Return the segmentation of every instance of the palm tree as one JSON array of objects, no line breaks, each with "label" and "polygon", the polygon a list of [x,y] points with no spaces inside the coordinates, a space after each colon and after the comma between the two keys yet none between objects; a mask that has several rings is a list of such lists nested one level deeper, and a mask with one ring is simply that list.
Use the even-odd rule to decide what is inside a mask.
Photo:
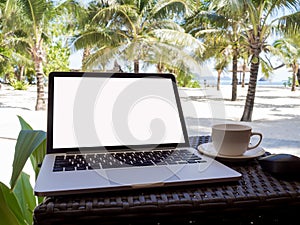
[{"label": "palm tree", "polygon": [[13,32],[9,29],[7,24],[11,21],[11,17],[9,17],[4,13],[6,6],[5,1],[1,0],[0,3],[0,75],[5,77],[4,78],[4,82],[7,82],[6,78],[8,77],[10,73],[13,73],[13,67],[11,63],[13,51],[13,49],[11,45],[11,37],[13,36]]},{"label": "palm tree", "polygon": [[18,14],[14,14],[14,19],[18,22],[14,24],[15,29],[19,29],[18,38],[19,42],[23,44],[26,48],[31,57],[34,64],[34,67],[37,80],[37,99],[35,109],[38,110],[45,110],[46,106],[44,90],[44,82],[43,61],[45,60],[46,54],[45,56],[44,43],[47,36],[46,32],[51,19],[57,16],[57,6],[54,5],[54,1],[42,0],[6,0],[6,14],[9,15],[15,10],[17,9]]},{"label": "palm tree", "polygon": [[[298,8],[300,1],[298,0],[284,0],[258,1],[254,1],[244,0],[243,2],[245,6],[245,16],[248,20],[245,34],[247,41],[247,46],[250,52],[250,64],[251,62],[250,71],[250,78],[246,100],[242,117],[240,121],[251,121],[253,112],[256,88],[258,71],[261,59],[261,52],[268,52],[268,48],[267,39],[274,30],[278,33],[283,30],[288,26],[298,27],[294,24],[298,22],[289,19],[295,15],[299,15]],[[284,10],[288,14],[281,16],[279,12]]]},{"label": "palm tree", "polygon": [[279,50],[279,54],[286,65],[290,66],[292,69],[292,80],[291,91],[295,91],[296,90],[296,86],[297,74],[299,69],[299,65],[298,60],[300,57],[300,52],[299,35],[294,35],[290,36],[290,38],[287,34],[284,38],[276,40],[273,45],[275,48]]},{"label": "palm tree", "polygon": [[220,81],[222,72],[223,72],[228,65],[229,61],[228,60],[229,58],[223,55],[221,57],[217,58],[216,59],[215,69],[217,70],[217,75],[218,73],[217,80],[217,89],[219,92],[220,88]]},{"label": "palm tree", "polygon": [[[109,62],[119,59],[133,62],[133,69],[136,74],[140,71],[140,61],[142,60],[144,64],[177,65],[183,68],[186,64],[195,61],[195,58],[202,53],[203,47],[200,41],[185,33],[183,29],[175,21],[173,13],[178,12],[184,13],[190,11],[191,1],[187,0],[170,1],[160,0],[144,0],[140,1],[135,0],[117,1],[110,5],[100,8],[90,22],[90,28],[79,36],[75,41],[75,47],[78,49],[87,46],[93,46],[92,53],[85,62],[85,67],[90,68],[101,65],[103,70]],[[183,47],[193,47],[190,55]]]},{"label": "palm tree", "polygon": [[[209,2],[209,3],[207,8],[200,8],[196,14],[191,17],[188,21],[188,27],[191,27],[191,31],[196,37],[200,37],[206,39],[211,39],[214,43],[214,45],[218,45],[217,40],[222,40],[222,45],[227,44],[222,48],[230,49],[232,62],[232,96],[231,100],[234,101],[237,99],[237,86],[238,82],[237,75],[238,60],[243,50],[241,43],[242,42],[242,38],[241,34],[243,26],[244,16],[243,5],[242,1],[213,0]],[[210,47],[206,49],[210,52]]]},{"label": "palm tree", "polygon": [[[4,37],[6,36],[1,33],[0,34],[0,73],[1,75],[5,74],[4,75],[9,71],[9,66],[12,70],[11,65],[10,66],[9,63],[12,53],[11,49],[9,49],[7,43],[3,40],[7,39]],[[2,30],[1,27],[0,30]],[[1,88],[1,84],[0,86]]]},{"label": "palm tree", "polygon": [[69,31],[73,32],[70,39],[69,43],[72,51],[75,52],[79,49],[83,49],[82,61],[82,65],[84,65],[88,57],[91,53],[91,46],[96,42],[93,35],[97,35],[96,27],[92,31],[91,25],[91,21],[97,12],[97,11],[109,5],[107,1],[92,1],[87,4],[82,4],[82,1],[78,0],[67,0],[64,4],[66,12],[70,19],[68,26]]},{"label": "palm tree", "polygon": [[243,54],[242,55],[242,67],[241,65],[242,71],[241,85],[244,89],[245,85],[245,80],[246,72],[249,72],[249,68],[247,67],[248,55],[249,54],[245,53]]}]

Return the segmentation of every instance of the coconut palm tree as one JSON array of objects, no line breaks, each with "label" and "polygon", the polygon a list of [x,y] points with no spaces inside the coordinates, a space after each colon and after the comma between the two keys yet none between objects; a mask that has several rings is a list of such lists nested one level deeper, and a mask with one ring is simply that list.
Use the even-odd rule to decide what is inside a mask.
[{"label": "coconut palm tree", "polygon": [[15,34],[18,38],[18,42],[23,44],[26,48],[31,57],[34,64],[34,67],[37,80],[37,99],[35,109],[38,110],[46,110],[46,104],[44,90],[44,81],[43,62],[46,57],[44,47],[44,43],[47,37],[47,29],[51,19],[57,16],[57,9],[59,6],[55,5],[54,1],[44,0],[6,0],[6,15],[11,15],[12,12],[19,12],[13,14],[14,22],[11,27],[12,29],[14,26],[14,30],[19,30]]},{"label": "coconut palm tree", "polygon": [[[190,32],[194,34],[195,36],[200,38],[209,39],[215,44],[212,45],[218,45],[217,41],[222,39],[222,48],[230,49],[232,64],[232,96],[231,100],[234,101],[237,99],[237,86],[238,82],[237,75],[238,60],[240,56],[243,51],[243,46],[241,43],[243,38],[241,34],[243,30],[244,16],[243,5],[242,1],[213,0],[208,2],[208,6],[205,8],[201,7],[187,22],[187,26]],[[208,46],[207,51],[212,51]]]},{"label": "coconut palm tree", "polygon": [[[251,121],[253,112],[256,88],[258,72],[261,59],[261,52],[268,52],[269,47],[267,40],[272,33],[272,32],[279,33],[285,31],[286,27],[292,26],[298,28],[297,24],[300,20],[291,20],[291,18],[299,15],[299,10],[300,0],[278,0],[262,1],[254,0],[256,1],[244,0],[243,1],[245,8],[245,16],[248,20],[245,26],[245,35],[247,42],[247,46],[250,53],[250,78],[246,100],[243,114],[240,121]],[[286,12],[283,16],[280,12]]]},{"label": "coconut palm tree", "polygon": [[291,91],[295,91],[296,89],[296,85],[297,75],[299,68],[300,51],[300,47],[299,40],[300,40],[299,35],[294,35],[290,36],[290,38],[287,34],[284,38],[276,40],[273,45],[275,48],[279,50],[278,53],[283,61],[287,66],[292,68],[292,80]]},{"label": "coconut palm tree", "polygon": [[[251,121],[253,111],[256,88],[257,78],[260,64],[264,63],[266,65],[262,60],[261,53],[263,52],[267,53],[271,50],[267,40],[273,32],[278,34],[284,32],[289,26],[293,26],[294,30],[299,30],[295,24],[299,24],[299,20],[294,19],[299,17],[299,12],[297,11],[299,6],[299,0],[291,0],[287,1],[275,0],[268,1],[252,0],[245,0],[241,1],[231,0],[220,0],[222,1],[212,1],[212,5],[215,2],[215,10],[221,12],[227,12],[228,15],[239,8],[243,15],[239,21],[240,28],[241,32],[237,33],[235,37],[239,38],[241,37],[243,41],[241,46],[247,52],[249,52],[250,64],[250,78],[244,110],[241,121]],[[278,13],[286,10],[286,14]],[[233,72],[235,69],[233,66]],[[232,30],[234,30],[233,26]]]},{"label": "coconut palm tree", "polygon": [[217,72],[217,89],[219,92],[220,88],[220,85],[221,75],[224,70],[225,70],[228,65],[229,61],[229,57],[226,57],[225,53],[224,55],[222,55],[218,57],[216,57],[216,61],[215,68]]},{"label": "coconut palm tree", "polygon": [[[96,66],[101,65],[102,69],[110,62],[120,58],[125,61],[129,61],[133,62],[133,71],[137,74],[140,70],[140,61],[153,64],[169,65],[176,64],[183,67],[189,62],[195,61],[195,57],[201,54],[203,50],[202,43],[194,38],[190,35],[185,33],[182,27],[176,23],[174,18],[175,12],[186,13],[190,11],[192,1],[188,0],[169,1],[163,0],[144,0],[140,1],[134,0],[116,1],[108,6],[102,7],[90,21],[90,28],[80,35],[75,41],[75,47],[82,48],[85,46],[93,46],[92,50],[92,54],[88,56],[84,66],[91,69]],[[183,47],[192,47],[190,52],[186,51]]]}]

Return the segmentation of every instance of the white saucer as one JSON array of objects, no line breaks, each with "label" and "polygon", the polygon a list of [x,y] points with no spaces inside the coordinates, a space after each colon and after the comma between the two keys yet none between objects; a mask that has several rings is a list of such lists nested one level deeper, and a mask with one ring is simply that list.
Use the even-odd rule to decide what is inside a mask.
[{"label": "white saucer", "polygon": [[246,151],[243,155],[237,156],[230,156],[218,154],[218,153],[211,142],[203,144],[202,144],[198,146],[198,149],[200,153],[213,157],[217,157],[222,159],[239,160],[244,160],[249,159],[256,158],[263,155],[265,152],[265,150],[261,147],[259,146],[253,149]]}]

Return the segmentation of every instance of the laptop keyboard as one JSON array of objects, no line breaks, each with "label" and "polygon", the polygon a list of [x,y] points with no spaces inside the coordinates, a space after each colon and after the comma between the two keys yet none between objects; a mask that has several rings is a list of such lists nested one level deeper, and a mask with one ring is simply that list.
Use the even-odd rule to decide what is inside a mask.
[{"label": "laptop keyboard", "polygon": [[86,154],[74,154],[62,155],[56,156],[53,171],[54,172],[82,170],[105,169],[110,168],[118,168],[136,166],[155,166],[164,165],[187,164],[202,163],[207,162],[200,157],[196,155],[185,149],[178,150],[163,150],[153,151],[137,152],[115,153],[108,153]]}]

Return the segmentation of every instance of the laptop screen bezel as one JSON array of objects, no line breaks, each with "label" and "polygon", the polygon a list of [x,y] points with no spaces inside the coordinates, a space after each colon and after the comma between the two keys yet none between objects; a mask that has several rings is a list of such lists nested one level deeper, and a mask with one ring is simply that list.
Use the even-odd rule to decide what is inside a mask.
[{"label": "laptop screen bezel", "polygon": [[[123,150],[142,149],[140,150],[153,149],[176,148],[179,147],[190,147],[187,130],[182,109],[178,90],[175,76],[170,73],[119,73],[97,72],[50,72],[48,80],[48,98],[47,121],[47,153],[49,154],[71,152],[83,152],[81,151],[92,152],[106,150],[110,151]],[[119,78],[154,78],[171,79],[173,85],[173,89],[176,101],[178,111],[182,128],[182,132],[184,137],[184,143],[176,143],[152,144],[125,146],[121,145],[113,146],[99,146],[87,147],[57,148],[53,148],[53,114],[54,104],[53,100],[54,98],[54,81],[55,77],[96,77]]]}]

